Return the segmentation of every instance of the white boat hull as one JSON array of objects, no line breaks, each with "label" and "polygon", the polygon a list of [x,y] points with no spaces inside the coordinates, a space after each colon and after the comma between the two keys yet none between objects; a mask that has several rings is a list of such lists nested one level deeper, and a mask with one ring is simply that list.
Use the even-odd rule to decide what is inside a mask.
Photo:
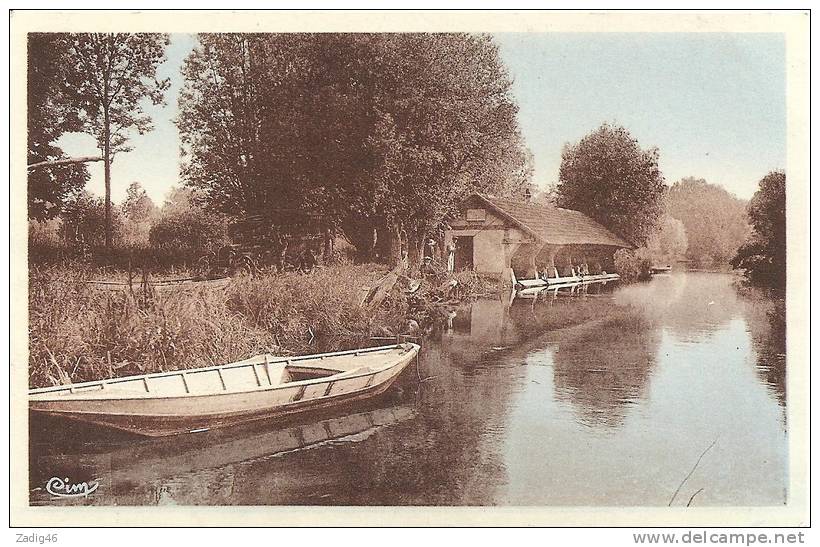
[{"label": "white boat hull", "polygon": [[[159,436],[213,428],[249,420],[288,415],[368,398],[386,391],[417,354],[419,346],[412,344],[273,361],[264,356],[229,365],[178,371],[56,387],[30,391],[29,402],[30,410],[116,428],[151,436]],[[277,381],[277,372],[281,375],[321,371],[327,373],[323,377],[297,381]]]}]

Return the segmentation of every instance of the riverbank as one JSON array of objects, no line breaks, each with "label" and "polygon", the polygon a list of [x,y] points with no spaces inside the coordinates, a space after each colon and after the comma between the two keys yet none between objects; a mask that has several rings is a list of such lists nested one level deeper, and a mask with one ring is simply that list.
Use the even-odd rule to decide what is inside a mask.
[{"label": "riverbank", "polygon": [[[28,384],[32,387],[226,363],[267,352],[277,355],[312,353],[373,344],[373,337],[389,338],[408,331],[414,334],[434,321],[447,300],[437,289],[438,281],[426,282],[412,296],[403,284],[397,284],[377,306],[362,306],[366,293],[389,272],[385,266],[373,264],[328,266],[306,274],[293,272],[252,277],[235,277],[228,286],[219,288],[197,287],[164,291],[102,291],[87,282],[101,277],[98,271],[74,266],[34,267],[30,273],[29,308],[30,363]],[[463,299],[492,289],[470,274],[462,274],[457,297]]]}]

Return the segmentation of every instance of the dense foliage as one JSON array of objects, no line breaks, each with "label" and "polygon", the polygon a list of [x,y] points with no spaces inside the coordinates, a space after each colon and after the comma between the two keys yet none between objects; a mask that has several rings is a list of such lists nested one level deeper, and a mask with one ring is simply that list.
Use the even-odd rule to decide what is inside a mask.
[{"label": "dense foliage", "polygon": [[774,287],[785,287],[786,279],[786,176],[784,171],[772,171],[760,181],[758,190],[749,203],[748,214],[753,230],[747,241],[740,247],[732,260],[733,267],[745,270],[747,277],[754,283]]},{"label": "dense foliage", "polygon": [[684,178],[673,185],[668,192],[666,202],[667,213],[682,222],[685,228],[687,239],[686,257],[697,267],[726,267],[730,259],[748,235],[750,230],[745,211],[746,201],[737,198],[720,186],[708,183],[704,179]]},{"label": "dense foliage", "polygon": [[679,220],[667,214],[663,214],[655,230],[651,235],[647,243],[646,248],[656,265],[670,265],[678,259],[684,257],[688,248],[688,239],[686,230],[684,224]]},{"label": "dense foliage", "polygon": [[192,191],[184,189],[173,189],[150,227],[149,239],[151,246],[159,248],[174,249],[204,253],[227,243],[226,222],[221,216],[205,210],[192,199]]},{"label": "dense foliage", "polygon": [[[103,200],[85,191],[81,191],[65,203],[61,217],[60,233],[61,239],[66,247],[80,251],[103,247],[105,243],[106,235],[105,221],[106,215]],[[112,212],[112,238],[117,241],[122,225],[122,217],[115,208]]]},{"label": "dense foliage", "polygon": [[651,269],[653,265],[653,258],[647,248],[642,247],[634,250],[630,249],[620,249],[614,253],[614,262],[615,270],[620,276],[622,282],[631,282],[649,279],[651,275]]},{"label": "dense foliage", "polygon": [[581,211],[637,246],[643,246],[652,234],[662,213],[662,199],[664,191],[664,180],[658,166],[658,151],[655,147],[644,151],[624,127],[604,124],[574,145],[566,145],[563,151],[558,184],[555,189],[556,203],[561,207]]},{"label": "dense foliage", "polygon": [[[55,144],[63,133],[78,130],[78,122],[70,107],[65,86],[66,67],[69,63],[68,53],[63,35],[51,33],[30,33],[28,37],[27,98],[27,165],[67,158],[63,150]],[[83,188],[89,177],[87,170],[83,164],[70,164],[35,168],[28,171],[28,215],[29,219],[46,220],[56,216],[69,196]]]},{"label": "dense foliage", "polygon": [[459,201],[473,190],[502,193],[526,183],[530,175],[529,158],[519,134],[510,80],[491,38],[483,35],[449,34],[383,34],[200,34],[201,45],[188,58],[182,70],[186,82],[180,97],[179,126],[185,158],[183,175],[188,186],[201,190],[210,208],[236,216],[262,215],[276,235],[304,232],[324,233],[328,241],[340,230],[355,244],[363,259],[380,252],[397,260],[404,248],[413,262],[418,260],[424,237],[436,234]]}]

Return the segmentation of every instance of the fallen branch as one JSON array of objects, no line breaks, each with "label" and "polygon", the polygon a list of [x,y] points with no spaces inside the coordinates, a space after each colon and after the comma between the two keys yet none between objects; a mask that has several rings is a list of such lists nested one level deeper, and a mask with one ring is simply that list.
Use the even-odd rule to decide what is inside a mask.
[{"label": "fallen branch", "polygon": [[667,506],[671,506],[676,497],[683,486],[695,471],[705,454],[716,444],[717,438],[715,438],[711,444],[703,451],[693,467],[680,484],[674,493]]},{"label": "fallen branch", "polygon": [[372,287],[362,302],[362,307],[373,309],[377,308],[393,288],[398,280],[403,270],[403,264],[401,261],[395,268]]},{"label": "fallen branch", "polygon": [[26,169],[33,169],[41,167],[49,167],[72,164],[94,162],[103,161],[104,158],[99,156],[87,156],[83,157],[67,158],[55,160],[47,160],[28,165]]}]

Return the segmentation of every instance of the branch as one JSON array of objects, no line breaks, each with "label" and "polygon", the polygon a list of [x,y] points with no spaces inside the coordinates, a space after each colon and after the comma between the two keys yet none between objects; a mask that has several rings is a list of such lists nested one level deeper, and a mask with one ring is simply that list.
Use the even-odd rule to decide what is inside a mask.
[{"label": "branch", "polygon": [[[680,484],[674,493],[668,504],[670,508],[680,490],[686,482],[691,476],[697,468],[705,454],[715,445],[718,439],[716,438],[701,454],[697,460],[694,466],[686,476]],[[689,499],[689,504],[697,493]]]},{"label": "branch", "polygon": [[41,167],[48,167],[71,164],[102,161],[104,158],[100,156],[87,156],[83,157],[70,158],[55,160],[48,160],[28,165],[26,169],[33,169]]}]

